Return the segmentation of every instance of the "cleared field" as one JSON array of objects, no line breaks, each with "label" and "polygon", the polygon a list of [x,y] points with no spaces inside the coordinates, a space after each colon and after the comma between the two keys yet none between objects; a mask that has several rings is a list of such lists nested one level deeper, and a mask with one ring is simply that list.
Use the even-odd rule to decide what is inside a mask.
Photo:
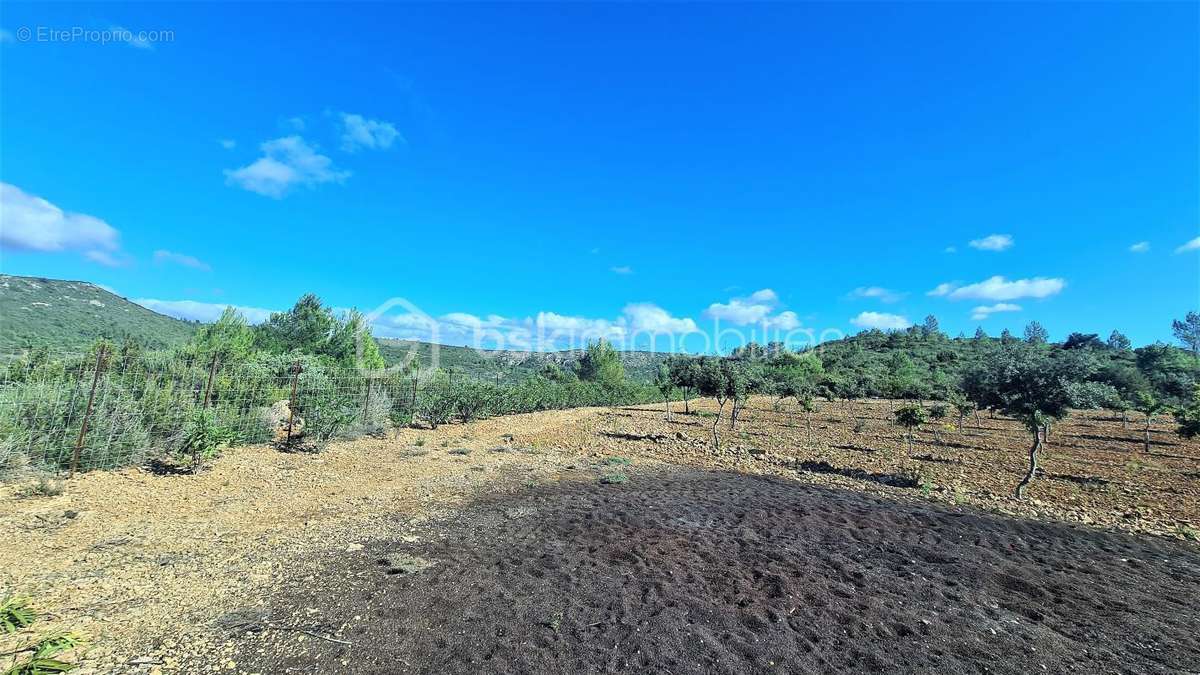
[{"label": "cleared field", "polygon": [[[1012,500],[1012,491],[1026,471],[1031,435],[1017,422],[984,414],[967,418],[959,431],[953,413],[939,424],[926,424],[913,437],[911,451],[907,450],[903,430],[892,423],[892,411],[901,403],[877,400],[821,402],[809,419],[789,401],[778,411],[772,399],[754,398],[731,431],[728,404],[719,425],[721,452],[713,452],[710,432],[716,405],[708,399],[692,403],[691,409],[701,415],[674,415],[668,424],[662,406],[602,410],[577,426],[530,435],[529,442],[615,453],[636,453],[675,462],[755,473],[772,473],[907,498],[919,498],[974,505],[1010,513],[1200,540],[1200,442],[1180,440],[1169,416],[1159,415],[1151,424],[1150,453],[1144,452],[1143,419],[1132,416],[1127,425],[1107,411],[1077,411],[1053,428],[1040,460],[1042,470],[1023,503]],[[916,488],[897,487],[914,479]]]},{"label": "cleared field", "polygon": [[[638,472],[628,485],[570,482],[477,502],[452,517],[421,526],[416,536],[323,556],[319,574],[283,584],[266,603],[225,619],[243,631],[231,659],[262,672],[811,672],[1182,672],[1200,661],[1195,609],[1200,603],[1200,555],[1170,541],[1071,529],[1058,525],[909,504],[774,478],[679,470]],[[262,628],[279,620],[290,625],[316,621],[340,642]]]},{"label": "cleared field", "polygon": [[[576,668],[581,658],[596,668],[761,670],[773,661],[803,670],[849,665],[825,638],[942,651],[937,669],[964,670],[974,653],[997,670],[1020,667],[1083,668],[1090,657],[1114,670],[1177,670],[1196,650],[1184,631],[1195,626],[1200,554],[1185,538],[1197,524],[1200,446],[1177,442],[1165,424],[1156,426],[1149,456],[1141,450],[1140,430],[1097,415],[1077,415],[1053,429],[1041,476],[1022,505],[1007,497],[1022,471],[1027,436],[1012,422],[981,417],[978,428],[920,434],[909,454],[884,401],[824,404],[812,418],[811,441],[803,416],[756,398],[733,432],[721,421],[722,453],[711,452],[708,416],[677,415],[667,424],[660,409],[587,409],[522,415],[339,444],[318,455],[283,454],[264,447],[233,449],[201,475],[160,476],[136,470],[83,475],[59,497],[17,498],[18,485],[0,488],[0,527],[17,545],[0,548],[0,587],[33,597],[47,617],[40,630],[74,629],[91,638],[83,672],[198,672],[211,666],[230,672],[284,672],[275,665],[308,648],[326,670],[465,670],[491,646],[523,645],[525,656],[496,652],[494,669]],[[671,602],[690,608],[694,628],[715,646],[703,651],[649,616]],[[781,633],[771,620],[795,609],[812,631]],[[897,651],[857,652],[862,668],[901,663]],[[1011,625],[1004,637],[962,632],[985,619]],[[698,585],[643,586],[667,573],[696,575]],[[637,648],[675,655],[643,664]],[[599,476],[622,472],[626,484],[600,484]],[[780,597],[767,593],[766,574],[778,576]],[[1142,532],[1141,537],[1103,532],[1104,528]],[[859,611],[865,624],[838,622]],[[951,581],[980,592],[947,591]],[[1013,649],[1034,646],[1045,660]],[[983,641],[970,648],[956,634]]]}]

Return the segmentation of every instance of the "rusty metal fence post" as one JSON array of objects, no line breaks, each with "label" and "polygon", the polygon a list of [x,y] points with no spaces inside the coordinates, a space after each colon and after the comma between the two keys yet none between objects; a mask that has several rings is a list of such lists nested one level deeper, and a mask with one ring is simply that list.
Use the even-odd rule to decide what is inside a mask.
[{"label": "rusty metal fence post", "polygon": [[294,361],[290,369],[291,375],[291,393],[289,401],[289,413],[287,431],[286,444],[290,446],[292,438],[294,414],[295,414],[298,378],[303,369],[299,361]]},{"label": "rusty metal fence post", "polygon": [[218,357],[215,352],[212,357],[212,358],[202,406],[203,410],[209,407],[215,374],[217,369],[218,361]]},{"label": "rusty metal fence post", "polygon": [[369,417],[369,408],[372,390],[373,379],[368,375],[366,378],[366,390],[363,411],[363,416],[362,420],[364,424],[368,424],[370,420]]},{"label": "rusty metal fence post", "polygon": [[84,417],[82,421],[80,430],[77,436],[73,452],[68,479],[73,478],[78,469],[83,444],[85,439],[93,409],[96,389],[106,362],[107,352],[107,346],[103,344],[98,348],[93,378]]}]

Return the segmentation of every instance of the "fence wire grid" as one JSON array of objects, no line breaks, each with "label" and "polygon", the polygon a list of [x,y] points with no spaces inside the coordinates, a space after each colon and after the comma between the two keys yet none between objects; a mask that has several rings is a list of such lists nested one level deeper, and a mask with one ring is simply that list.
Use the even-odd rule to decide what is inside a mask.
[{"label": "fence wire grid", "polygon": [[181,359],[176,356],[126,355],[117,350],[95,349],[89,354],[53,361],[13,363],[0,371],[0,477],[30,469],[59,473],[120,468],[182,453],[189,428],[197,411],[203,411],[232,445],[264,443],[276,439],[293,415],[306,442],[318,444],[419,422],[426,425],[498,415],[582,406],[641,403],[657,399],[652,388],[633,384],[622,390],[603,389],[590,382],[553,382],[537,376],[518,383],[493,383],[435,371],[367,373],[339,368],[309,356],[276,355],[241,364],[225,364],[218,358]]}]

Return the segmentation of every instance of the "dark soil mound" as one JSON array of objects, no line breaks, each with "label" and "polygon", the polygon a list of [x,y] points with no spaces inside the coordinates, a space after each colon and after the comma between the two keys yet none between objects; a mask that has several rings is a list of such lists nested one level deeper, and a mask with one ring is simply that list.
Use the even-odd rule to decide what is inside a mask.
[{"label": "dark soil mound", "polygon": [[419,543],[398,543],[330,556],[322,574],[287,584],[266,604],[271,623],[336,637],[352,646],[289,630],[267,630],[238,639],[237,667],[265,672],[786,672],[1181,672],[1200,665],[1200,552],[1184,544],[884,500],[777,479],[691,472],[667,475],[634,474],[625,485],[556,485],[474,504],[449,521],[431,525]]}]

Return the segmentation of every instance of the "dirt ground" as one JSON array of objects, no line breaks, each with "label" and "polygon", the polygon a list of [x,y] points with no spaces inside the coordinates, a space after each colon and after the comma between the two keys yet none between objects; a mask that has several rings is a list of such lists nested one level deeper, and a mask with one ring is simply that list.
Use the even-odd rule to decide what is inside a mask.
[{"label": "dirt ground", "polygon": [[[407,539],[375,543],[360,551],[326,553],[316,575],[286,582],[267,602],[227,616],[223,623],[239,638],[232,660],[261,672],[331,673],[444,672],[756,672],[1181,672],[1200,664],[1200,554],[1182,544],[888,500],[776,478],[731,473],[638,471],[627,484],[569,481],[478,502],[449,519],[428,523]],[[339,642],[263,626],[308,624]]]},{"label": "dirt ground", "polygon": [[[1143,453],[1138,427],[1084,413],[1053,429],[1042,475],[1023,504],[1008,497],[1020,476],[1027,439],[1015,422],[981,417],[978,429],[921,431],[910,454],[888,419],[889,402],[823,404],[807,431],[802,415],[755,400],[734,432],[722,426],[722,453],[711,451],[708,416],[678,415],[668,424],[659,408],[589,409],[536,413],[335,444],[320,454],[284,454],[264,447],[230,450],[201,475],[160,476],[136,469],[83,475],[60,496],[19,498],[14,484],[0,489],[0,592],[31,596],[45,617],[31,631],[0,642],[0,653],[52,629],[72,629],[90,638],[89,648],[75,657],[87,672],[286,672],[275,662],[306,643],[330,670],[308,672],[465,669],[486,641],[465,624],[436,623],[430,614],[486,617],[479,630],[497,630],[502,599],[536,614],[578,593],[571,620],[609,621],[597,607],[603,598],[627,623],[579,627],[550,611],[551,635],[511,623],[512,639],[489,637],[502,650],[588,628],[617,655],[600,656],[582,647],[588,632],[524,657],[508,653],[484,669],[575,669],[569,658],[583,658],[596,669],[676,669],[659,660],[644,666],[622,643],[675,654],[677,669],[760,670],[773,660],[801,670],[843,666],[826,640],[873,640],[885,634],[836,621],[853,607],[841,601],[801,609],[826,646],[781,648],[780,636],[764,628],[762,648],[724,619],[697,629],[712,649],[673,647],[622,633],[660,597],[692,607],[675,586],[645,595],[643,585],[612,585],[613,573],[734,574],[728,581],[750,588],[762,580],[741,578],[751,554],[782,578],[784,598],[812,586],[833,597],[839,578],[828,556],[842,555],[842,575],[864,575],[854,593],[894,598],[861,610],[895,634],[893,647],[927,643],[944,652],[944,668],[963,669],[975,658],[946,640],[994,602],[999,616],[1055,628],[1027,630],[1028,646],[1054,654],[1041,663],[1009,652],[1023,637],[979,647],[978,659],[1063,669],[1090,655],[1117,670],[1167,670],[1189,648],[1174,637],[1197,624],[1195,611],[1171,603],[1195,600],[1197,547],[1184,541],[1200,526],[1200,445],[1179,443],[1164,420],[1155,426],[1151,454]],[[750,612],[766,623],[783,601],[747,590],[748,611],[710,579],[699,585],[713,604],[693,606],[711,617]],[[930,588],[881,583],[879,576],[957,582],[964,601],[924,598]],[[383,644],[386,626],[403,633],[411,621],[441,636],[390,641],[413,648],[411,659]],[[606,563],[633,534],[645,560],[663,556],[663,566]],[[579,526],[580,513],[603,514],[609,498],[625,495],[612,509],[625,515],[601,528]],[[987,543],[968,550],[942,530],[961,524],[963,542],[973,527]],[[957,617],[926,636],[918,612],[927,610]],[[860,654],[862,664],[901,663],[895,653]],[[756,513],[745,536],[727,531],[742,513]],[[749,500],[741,507],[705,498],[707,490]],[[537,579],[545,599],[518,591],[524,578]],[[957,563],[925,563],[917,548],[949,556]],[[628,472],[629,484],[602,485],[601,474]],[[670,518],[709,519],[695,534]],[[682,480],[677,500],[651,488]],[[789,535],[806,545],[802,556],[785,555]],[[504,573],[485,575],[474,567],[498,560]],[[477,596],[453,587],[455,578],[476,582]],[[897,604],[909,592],[922,598],[911,612]],[[565,576],[541,567],[546,560],[574,571]],[[630,459],[632,468],[604,464],[611,455]],[[656,623],[661,640],[686,638]],[[855,526],[862,513],[887,526]],[[367,598],[374,593],[389,599],[386,612]],[[656,525],[642,518],[648,508],[662,511]],[[437,596],[458,604],[421,605]],[[680,538],[705,542],[691,552]],[[1130,626],[1135,618],[1158,636]],[[1138,539],[1102,530],[1136,531]],[[909,554],[913,568],[895,566]]]}]

